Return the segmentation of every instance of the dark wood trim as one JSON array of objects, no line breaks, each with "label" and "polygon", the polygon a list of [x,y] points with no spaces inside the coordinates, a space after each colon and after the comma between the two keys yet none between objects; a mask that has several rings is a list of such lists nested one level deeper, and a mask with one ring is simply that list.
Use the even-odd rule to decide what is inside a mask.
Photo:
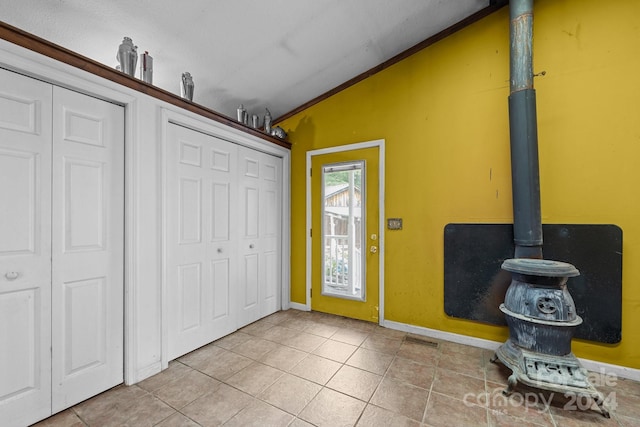
[{"label": "dark wood trim", "polygon": [[286,113],[274,120],[274,124],[282,121],[336,94],[397,63],[433,44],[472,24],[493,13],[508,4],[508,0],[491,0],[488,6],[453,25],[406,50],[384,62],[345,82],[338,86]]},{"label": "dark wood trim", "polygon": [[134,90],[228,126],[242,131],[285,148],[291,149],[291,143],[276,138],[240,123],[227,116],[195,103],[188,101],[177,95],[127,75],[119,71],[22,30],[0,21],[0,38],[17,45],[80,69]]}]

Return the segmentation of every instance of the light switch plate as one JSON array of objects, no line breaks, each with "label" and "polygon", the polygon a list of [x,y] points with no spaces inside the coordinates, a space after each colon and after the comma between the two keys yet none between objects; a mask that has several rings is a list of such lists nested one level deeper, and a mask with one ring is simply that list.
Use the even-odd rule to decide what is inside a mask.
[{"label": "light switch plate", "polygon": [[387,229],[392,230],[402,230],[403,227],[402,222],[403,222],[402,218],[387,218]]}]

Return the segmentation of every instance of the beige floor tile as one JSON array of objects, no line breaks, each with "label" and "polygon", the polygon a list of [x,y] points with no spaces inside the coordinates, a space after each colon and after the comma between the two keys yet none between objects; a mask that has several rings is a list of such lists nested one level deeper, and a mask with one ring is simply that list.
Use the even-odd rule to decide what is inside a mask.
[{"label": "beige floor tile", "polygon": [[484,359],[485,350],[480,348],[462,344],[445,341],[441,341],[440,344],[440,348],[443,355],[457,356],[461,354],[463,355],[480,357]]},{"label": "beige floor tile", "polygon": [[290,372],[295,375],[322,385],[326,384],[342,365],[339,363],[314,355],[309,355],[295,366]]},{"label": "beige floor tile", "polygon": [[375,351],[359,348],[348,360],[345,364],[352,366],[380,375],[383,375],[387,370],[395,356]]},{"label": "beige floor tile", "polygon": [[173,361],[169,363],[169,367],[163,371],[144,380],[136,384],[139,387],[149,392],[152,392],[162,387],[168,383],[184,376],[193,370],[193,369],[177,361]]},{"label": "beige floor tile", "polygon": [[292,347],[305,352],[309,353],[313,351],[326,341],[326,339],[322,337],[304,332],[301,332],[296,335],[282,342],[282,344]]},{"label": "beige floor tile", "polygon": [[364,331],[345,328],[341,328],[336,331],[330,338],[335,341],[337,341],[349,344],[356,346],[360,346],[371,333]]},{"label": "beige floor tile", "polygon": [[175,413],[155,426],[160,427],[199,427],[199,425],[192,420],[180,413]]},{"label": "beige floor tile", "polygon": [[434,366],[422,364],[408,359],[398,357],[393,360],[386,374],[388,377],[414,385],[422,388],[429,389],[434,379],[436,369]]},{"label": "beige floor tile", "polygon": [[279,324],[280,326],[299,331],[303,331],[308,327],[313,324],[313,321],[305,319],[299,316],[297,316],[285,320]]},{"label": "beige floor tile", "polygon": [[331,379],[327,384],[328,387],[340,392],[364,401],[368,402],[382,379],[382,376],[378,375],[356,368],[350,366],[344,365]]},{"label": "beige floor tile", "polygon": [[351,397],[326,388],[324,387],[299,415],[298,417],[319,427],[354,426],[364,409],[366,403]]},{"label": "beige floor tile", "polygon": [[193,370],[182,377],[176,378],[171,381],[158,390],[154,391],[154,395],[172,407],[177,409],[181,408],[207,393],[214,391],[219,387],[220,382],[196,370]]},{"label": "beige floor tile", "polygon": [[369,404],[365,409],[357,424],[357,427],[420,427],[422,423],[391,411]]},{"label": "beige floor tile", "polygon": [[261,401],[255,400],[226,423],[224,427],[287,427],[295,417],[290,414]]},{"label": "beige floor tile", "polygon": [[[549,395],[535,390],[529,391],[517,389],[509,397],[503,394],[504,387],[491,387],[492,383],[488,383],[486,404],[488,405],[490,419],[493,412],[500,413],[521,420],[525,420],[540,425],[554,425],[549,412],[548,404],[550,397]],[[484,403],[482,402],[472,402],[475,403]],[[468,398],[467,401],[472,401]]]},{"label": "beige floor tile", "polygon": [[273,384],[276,380],[282,376],[284,372],[269,366],[255,362],[235,374],[224,382],[244,392],[253,396],[257,395]]},{"label": "beige floor tile", "polygon": [[608,419],[603,417],[597,410],[569,410],[562,408],[551,406],[550,411],[552,418],[557,426],[566,427],[600,426],[603,427],[619,427],[620,423],[613,417]]},{"label": "beige floor tile", "polygon": [[540,420],[534,420],[518,418],[500,411],[489,410],[489,425],[492,427],[515,427],[513,426],[522,427],[554,427],[553,422],[549,419],[549,423],[540,423]]},{"label": "beige floor tile", "polygon": [[263,320],[258,321],[248,325],[239,330],[240,332],[254,336],[261,337],[270,329],[276,325],[272,322],[270,322],[263,319]]},{"label": "beige floor tile", "polygon": [[392,411],[401,414],[417,421],[421,421],[423,416],[429,394],[429,391],[391,378],[384,378],[369,402],[375,405]]},{"label": "beige floor tile", "polygon": [[487,399],[487,394],[484,380],[461,374],[443,369],[438,368],[436,372],[432,388],[432,391],[440,393],[462,401],[473,403],[473,404],[486,405]]},{"label": "beige floor tile", "polygon": [[297,318],[303,313],[299,311],[294,309],[290,309],[288,310],[282,310],[267,316],[264,320],[275,323],[276,324],[280,324],[285,321],[293,318]]},{"label": "beige floor tile", "polygon": [[291,370],[294,366],[308,355],[307,353],[290,347],[279,345],[275,349],[264,355],[260,360],[260,362],[265,364],[287,372]]},{"label": "beige floor tile", "polygon": [[238,345],[233,348],[233,352],[254,360],[258,360],[279,345],[275,343],[261,338],[254,337]]},{"label": "beige floor tile", "polygon": [[124,426],[152,426],[170,416],[176,412],[175,410],[157,398],[151,395],[147,395],[135,401],[133,406],[128,409],[123,411],[126,417],[126,422],[121,424]]},{"label": "beige floor tile", "polygon": [[314,427],[314,425],[303,420],[298,418],[297,418],[288,426],[291,427]]},{"label": "beige floor tile", "polygon": [[405,340],[400,347],[396,355],[408,359],[425,364],[436,365],[440,357],[439,349],[431,346],[416,342]]},{"label": "beige floor tile", "polygon": [[221,381],[225,380],[246,367],[254,361],[241,355],[226,350],[220,349],[224,352],[220,354],[214,359],[208,360],[206,365],[199,370],[208,375]]},{"label": "beige floor tile", "polygon": [[221,347],[225,349],[230,350],[236,346],[245,342],[253,338],[253,336],[246,333],[239,331],[233,333],[215,341],[214,345]]},{"label": "beige floor tile", "polygon": [[215,392],[209,393],[201,397],[185,407],[180,411],[185,415],[199,424],[203,426],[215,426],[223,424],[230,419],[255,400],[250,396],[223,383]]},{"label": "beige floor tile", "polygon": [[332,360],[342,363],[346,362],[349,358],[356,350],[358,347],[356,346],[336,341],[329,339],[323,343],[317,348],[313,352],[313,354]]},{"label": "beige floor tile", "polygon": [[211,363],[228,351],[213,344],[209,344],[191,352],[179,358],[178,361],[192,368],[202,371]]},{"label": "beige floor tile", "polygon": [[479,427],[488,426],[488,416],[486,407],[482,407],[471,404],[466,404],[459,400],[443,395],[436,393],[432,393],[425,413],[424,422],[434,427],[448,427],[452,426],[461,427]]},{"label": "beige floor tile", "polygon": [[135,405],[135,401],[145,396],[150,396],[150,394],[137,386],[128,386],[120,385],[75,406],[74,410],[81,419],[90,425],[100,425],[118,423],[123,423],[128,417],[127,411]]},{"label": "beige floor tile", "polygon": [[391,339],[399,340],[403,340],[408,333],[401,331],[380,326],[375,327],[371,333],[377,335],[385,337]]},{"label": "beige floor tile", "polygon": [[285,374],[257,397],[291,414],[296,415],[313,399],[322,388],[320,385],[293,375]]},{"label": "beige floor tile", "polygon": [[622,427],[640,427],[640,419],[635,418],[631,418],[623,416],[618,416],[616,417]]},{"label": "beige floor tile", "polygon": [[278,325],[276,325],[264,333],[262,337],[267,340],[282,344],[286,343],[287,341],[296,336],[300,333],[300,331],[288,328]]},{"label": "beige floor tile", "polygon": [[311,334],[320,336],[326,338],[330,337],[337,332],[339,328],[335,326],[328,325],[315,321],[311,321],[311,322],[304,331]]},{"label": "beige floor tile", "polygon": [[400,348],[403,342],[402,340],[389,338],[385,337],[386,336],[372,334],[362,343],[361,347],[370,350],[392,355],[395,355]]},{"label": "beige floor tile", "polygon": [[446,369],[457,372],[466,374],[477,378],[484,379],[485,372],[484,367],[484,359],[482,353],[470,354],[456,353],[455,355],[442,353],[444,354],[440,358],[438,364],[438,368]]},{"label": "beige floor tile", "polygon": [[81,420],[72,409],[69,409],[64,411],[50,417],[38,423],[34,424],[34,427],[85,427],[85,423],[81,421]]}]

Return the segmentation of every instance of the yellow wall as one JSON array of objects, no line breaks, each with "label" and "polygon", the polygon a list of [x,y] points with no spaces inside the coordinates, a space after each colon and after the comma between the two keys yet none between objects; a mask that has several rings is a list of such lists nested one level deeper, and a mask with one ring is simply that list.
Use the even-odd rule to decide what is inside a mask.
[{"label": "yellow wall", "polygon": [[[384,138],[386,142],[386,217],[403,217],[403,230],[386,232],[385,319],[498,341],[507,339],[507,329],[448,317],[443,310],[443,229],[447,223],[512,223],[507,97],[509,90],[509,28],[507,7],[385,70],[280,123],[289,132],[292,150],[292,301],[305,304],[305,155],[308,150]],[[577,356],[640,369],[640,261],[640,133],[640,3],[636,0],[536,0],[534,8],[534,71],[546,70],[546,76],[536,78],[543,223],[617,224],[623,231],[623,340],[615,346],[574,340],[573,349]]]}]

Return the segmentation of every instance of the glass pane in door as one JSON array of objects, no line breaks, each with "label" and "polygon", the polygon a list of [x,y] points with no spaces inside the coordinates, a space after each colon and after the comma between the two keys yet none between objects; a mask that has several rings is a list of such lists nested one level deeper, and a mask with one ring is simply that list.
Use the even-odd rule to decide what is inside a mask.
[{"label": "glass pane in door", "polygon": [[365,233],[364,207],[364,170],[365,164],[363,160],[353,162],[324,165],[322,169],[322,231],[323,265],[322,290],[322,295],[365,301],[364,285],[364,254],[362,248],[363,237]]}]

